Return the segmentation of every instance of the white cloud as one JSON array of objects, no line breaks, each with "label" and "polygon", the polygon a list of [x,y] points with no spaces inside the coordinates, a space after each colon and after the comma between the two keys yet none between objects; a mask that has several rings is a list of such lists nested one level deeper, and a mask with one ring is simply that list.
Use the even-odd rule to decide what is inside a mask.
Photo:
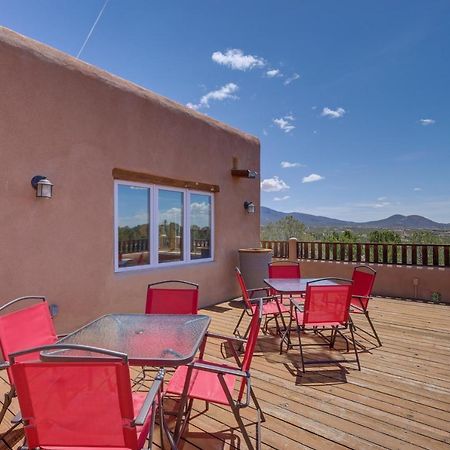
[{"label": "white cloud", "polygon": [[310,176],[303,177],[302,182],[303,183],[307,183],[319,181],[324,179],[324,177],[314,173],[312,174],[308,175]]},{"label": "white cloud", "polygon": [[283,161],[281,163],[281,167],[284,168],[292,168],[301,167],[305,167],[304,165],[297,162],[293,162]]},{"label": "white cloud", "polygon": [[436,121],[433,119],[429,119],[429,118],[427,119],[420,119],[419,122],[422,126],[427,126],[435,124]]},{"label": "white cloud", "polygon": [[291,115],[286,115],[286,116],[279,118],[277,118],[273,119],[273,123],[286,133],[288,133],[292,131],[295,127],[292,122],[296,119]]},{"label": "white cloud", "polygon": [[422,191],[422,188],[418,187],[415,187],[413,190],[413,191],[418,192]]},{"label": "white cloud", "polygon": [[264,136],[267,136],[268,134],[267,130],[265,129],[263,129],[262,132]]},{"label": "white cloud", "polygon": [[210,104],[210,101],[214,100],[218,101],[222,101],[226,99],[239,99],[234,93],[240,88],[236,84],[232,83],[229,83],[214,91],[211,91],[201,97],[200,102],[197,104],[188,103],[186,106],[192,109],[197,110],[201,108],[209,108]]},{"label": "white cloud", "polygon": [[274,178],[264,179],[261,183],[261,190],[267,192],[278,192],[284,190],[286,190],[290,188],[286,183],[277,176],[272,177]]},{"label": "white cloud", "polygon": [[298,73],[294,73],[291,77],[289,77],[284,81],[284,85],[288,85],[292,83],[294,81],[300,78],[300,75]]},{"label": "white cloud", "polygon": [[273,201],[274,200],[275,201],[284,201],[289,199],[291,197],[288,195],[281,197],[274,197]]},{"label": "white cloud", "polygon": [[327,107],[324,107],[322,111],[321,116],[325,117],[329,117],[334,119],[337,118],[341,118],[346,112],[343,108],[339,107],[335,110],[333,110]]},{"label": "white cloud", "polygon": [[264,59],[260,57],[252,55],[245,55],[242,50],[238,49],[229,49],[224,53],[217,51],[212,54],[212,60],[217,63],[223,65],[227,66],[234,70],[239,70],[244,71],[262,67],[265,65]]},{"label": "white cloud", "polygon": [[267,71],[266,72],[266,76],[270,78],[278,77],[282,76],[282,74],[279,69],[271,69]]},{"label": "white cloud", "polygon": [[386,201],[387,199],[387,197],[383,196],[382,197],[378,197],[377,200],[378,201]]}]

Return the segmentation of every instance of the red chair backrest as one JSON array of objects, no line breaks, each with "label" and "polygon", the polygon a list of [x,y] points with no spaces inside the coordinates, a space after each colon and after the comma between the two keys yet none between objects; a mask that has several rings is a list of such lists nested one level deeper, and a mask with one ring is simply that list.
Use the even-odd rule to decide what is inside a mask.
[{"label": "red chair backrest", "polygon": [[[9,361],[9,354],[29,348],[39,346],[52,344],[56,342],[57,338],[47,302],[41,300],[40,302],[19,310],[0,316],[0,347],[5,361]],[[36,354],[28,354],[21,357],[23,360],[35,358]],[[13,378],[10,368],[8,368],[8,373],[11,383],[13,383]]]},{"label": "red chair backrest", "polygon": [[352,298],[352,304],[361,308],[366,309],[368,305],[369,299],[371,295],[375,279],[376,274],[375,270],[368,266],[358,266],[354,268],[352,277],[353,285],[352,291],[352,295],[364,297],[365,298]]},{"label": "red chair backrest", "polygon": [[351,296],[351,281],[345,284],[327,285],[319,285],[312,283],[307,283],[306,296],[304,306],[303,322],[302,325],[308,325],[334,323],[346,324],[349,319],[349,315]]},{"label": "red chair backrest", "polygon": [[299,263],[280,263],[274,262],[276,263],[269,263],[268,267],[269,273],[269,278],[282,278],[286,279],[293,278],[301,278],[300,265]]},{"label": "red chair backrest", "polygon": [[[251,364],[257,340],[259,332],[261,325],[262,316],[261,315],[261,304],[257,303],[251,319],[250,328],[248,337],[242,362],[242,371],[249,371]],[[246,379],[243,379],[240,388],[238,400],[241,401],[244,392],[245,384]]]},{"label": "red chair backrest", "polygon": [[25,424],[24,428],[28,447],[33,448],[52,446],[68,449],[75,447],[124,447],[137,450],[137,431],[131,424],[134,415],[129,370],[126,362],[113,359],[109,362],[53,362],[29,361],[15,362],[11,367],[15,382],[21,413]]},{"label": "red chair backrest", "polygon": [[252,309],[252,305],[250,299],[245,283],[244,279],[241,272],[240,271],[236,266],[235,270],[237,279],[242,292],[242,297],[244,301],[246,308]]},{"label": "red chair backrest", "polygon": [[148,314],[197,314],[198,308],[198,284],[175,280],[173,281],[167,281],[150,284],[147,291],[147,297],[145,313]]}]

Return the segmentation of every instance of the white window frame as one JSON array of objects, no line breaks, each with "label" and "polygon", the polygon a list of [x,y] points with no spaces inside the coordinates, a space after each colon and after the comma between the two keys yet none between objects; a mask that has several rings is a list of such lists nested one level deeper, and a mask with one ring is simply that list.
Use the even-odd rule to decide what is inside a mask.
[{"label": "white window frame", "polygon": [[[125,272],[177,266],[189,264],[202,264],[214,261],[214,232],[215,228],[214,223],[214,194],[202,191],[178,188],[168,186],[126,181],[124,180],[114,180],[114,272]],[[144,187],[150,190],[149,197],[149,212],[150,216],[149,221],[149,241],[150,263],[143,265],[127,267],[119,267],[118,246],[118,189],[119,185]],[[158,197],[159,189],[183,193],[183,261],[164,262],[160,263],[159,260],[159,212]],[[211,256],[207,258],[191,259],[190,249],[191,239],[191,233],[190,226],[191,222],[190,211],[192,194],[196,194],[208,196],[211,201],[210,219],[211,223],[211,231],[210,242]]]}]

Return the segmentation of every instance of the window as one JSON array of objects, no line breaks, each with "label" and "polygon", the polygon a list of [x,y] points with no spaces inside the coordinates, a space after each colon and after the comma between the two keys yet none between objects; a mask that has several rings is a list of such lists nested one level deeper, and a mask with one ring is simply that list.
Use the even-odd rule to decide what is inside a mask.
[{"label": "window", "polygon": [[135,182],[115,181],[115,271],[125,271],[158,266],[211,261],[213,257],[213,194],[202,193],[185,189],[178,189],[154,185],[148,185]]}]

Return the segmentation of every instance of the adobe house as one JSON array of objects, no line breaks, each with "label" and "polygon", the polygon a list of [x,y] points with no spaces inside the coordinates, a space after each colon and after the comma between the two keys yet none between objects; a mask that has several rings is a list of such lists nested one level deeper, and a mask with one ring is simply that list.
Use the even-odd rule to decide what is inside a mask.
[{"label": "adobe house", "polygon": [[[200,306],[210,305],[238,295],[238,288],[233,272],[239,248],[259,246],[259,180],[247,177],[246,169],[259,172],[260,148],[258,139],[49,47],[4,28],[0,28],[0,230],[1,234],[0,303],[19,296],[41,294],[58,307],[57,325],[60,330],[69,330],[107,312],[144,312],[147,283],[168,279],[182,279],[200,283]],[[53,185],[52,198],[35,197],[37,192],[31,185],[32,177],[46,176]],[[248,214],[243,206],[246,201],[255,202],[257,214]]]}]

